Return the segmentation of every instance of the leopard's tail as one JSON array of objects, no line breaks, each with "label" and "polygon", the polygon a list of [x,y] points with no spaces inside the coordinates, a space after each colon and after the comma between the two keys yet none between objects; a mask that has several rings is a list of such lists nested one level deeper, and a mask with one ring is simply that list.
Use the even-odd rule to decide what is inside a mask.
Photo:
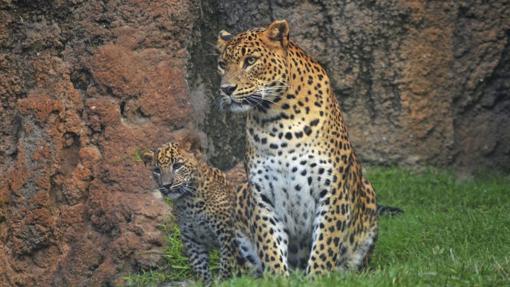
[{"label": "leopard's tail", "polygon": [[386,206],[378,204],[377,205],[377,214],[380,216],[395,216],[404,213],[404,209],[403,211],[401,208],[390,206]]}]

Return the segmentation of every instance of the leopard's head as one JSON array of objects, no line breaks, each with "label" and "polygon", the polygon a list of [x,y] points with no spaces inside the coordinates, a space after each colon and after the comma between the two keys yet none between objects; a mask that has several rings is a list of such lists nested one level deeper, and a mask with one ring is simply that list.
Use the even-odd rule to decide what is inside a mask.
[{"label": "leopard's head", "polygon": [[163,195],[173,200],[179,199],[184,196],[188,196],[194,193],[196,186],[196,178],[198,170],[198,162],[194,155],[184,148],[175,143],[170,142],[162,146],[155,150],[146,151],[143,155],[143,160],[146,165],[151,167],[154,180],[158,185],[159,190]]},{"label": "leopard's head", "polygon": [[225,31],[220,31],[217,42],[217,49],[219,54],[218,63],[218,70],[222,77],[220,89],[221,98],[220,105],[226,110],[241,112],[253,109],[266,110],[284,95],[288,87],[289,77],[287,58],[287,53],[289,42],[289,28],[286,20],[275,21],[265,28],[260,28],[243,32],[235,36]]}]

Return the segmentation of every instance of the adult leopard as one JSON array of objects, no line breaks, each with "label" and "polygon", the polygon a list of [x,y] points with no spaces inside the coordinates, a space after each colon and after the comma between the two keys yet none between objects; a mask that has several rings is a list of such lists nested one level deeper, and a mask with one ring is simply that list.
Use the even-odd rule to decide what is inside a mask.
[{"label": "adult leopard", "polygon": [[217,44],[219,54],[218,69],[222,77],[220,90],[222,108],[236,112],[247,112],[247,167],[251,186],[249,191],[256,203],[252,212],[256,218],[252,227],[256,239],[257,251],[265,269],[275,273],[288,274],[290,268],[306,268],[307,274],[318,274],[337,269],[358,269],[366,264],[377,239],[378,229],[378,220],[375,191],[369,181],[363,176],[362,169],[349,140],[338,102],[332,92],[328,76],[320,64],[310,57],[294,43],[289,41],[289,28],[286,20],[272,22],[268,27],[249,30],[234,36],[224,31],[220,32]]}]

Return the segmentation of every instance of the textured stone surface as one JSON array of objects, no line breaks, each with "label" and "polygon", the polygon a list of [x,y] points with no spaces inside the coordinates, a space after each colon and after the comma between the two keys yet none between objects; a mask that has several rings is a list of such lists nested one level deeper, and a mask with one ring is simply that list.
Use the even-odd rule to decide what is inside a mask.
[{"label": "textured stone surface", "polygon": [[122,274],[158,266],[161,261],[165,240],[159,228],[169,217],[169,208],[151,193],[152,178],[138,156],[142,147],[161,145],[172,137],[175,132],[193,121],[193,109],[186,82],[186,65],[189,55],[186,49],[197,13],[196,5],[188,1],[171,0],[152,3],[141,1],[1,1],[0,22],[0,173],[0,286],[107,286],[120,283]]},{"label": "textured stone surface", "polygon": [[[386,164],[453,166],[469,169],[490,168],[510,170],[510,128],[509,61],[510,5],[508,1],[300,1],[243,1],[209,1],[205,4],[202,28],[201,43],[195,47],[193,61],[197,62],[197,89],[207,86],[212,98],[218,80],[207,76],[214,73],[214,59],[209,59],[210,47],[204,43],[216,41],[214,32],[223,29],[238,32],[251,27],[267,25],[273,19],[289,19],[291,38],[325,66],[332,78],[333,88],[342,106],[353,143],[362,160],[375,164]],[[242,118],[212,114],[204,128],[210,136],[210,159],[218,165],[230,166],[239,159],[239,147],[228,143],[237,142],[241,148],[244,142],[228,132],[222,138],[216,130],[242,129]]]},{"label": "textured stone surface", "polygon": [[120,284],[122,274],[159,265],[164,238],[158,228],[169,216],[168,208],[151,194],[152,180],[139,158],[140,149],[148,146],[155,147],[171,139],[179,140],[188,127],[197,127],[206,133],[207,158],[219,168],[236,167],[229,173],[235,181],[243,181],[242,165],[244,141],[243,116],[219,113],[215,104],[218,81],[214,48],[217,32],[222,29],[238,32],[251,27],[265,25],[275,18],[287,18],[291,26],[291,37],[324,65],[330,73],[336,94],[342,105],[353,142],[360,157],[369,163],[453,166],[469,170],[481,168],[510,171],[510,6],[508,1],[281,1],[213,1],[172,0],[160,1],[22,1],[0,0],[0,286],[104,286]]}]

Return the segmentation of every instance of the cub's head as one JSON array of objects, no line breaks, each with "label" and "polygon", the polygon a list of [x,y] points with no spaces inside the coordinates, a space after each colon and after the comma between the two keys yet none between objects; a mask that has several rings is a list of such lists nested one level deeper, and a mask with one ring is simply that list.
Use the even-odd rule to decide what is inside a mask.
[{"label": "cub's head", "polygon": [[143,154],[143,160],[146,165],[152,168],[153,177],[157,184],[161,193],[173,200],[175,200],[184,196],[193,194],[195,189],[195,181],[197,173],[198,162],[194,155],[187,149],[182,147],[175,143],[168,143],[155,150],[147,151]]},{"label": "cub's head", "polygon": [[286,20],[272,22],[268,27],[246,31],[235,36],[223,30],[219,34],[216,47],[219,53],[218,70],[222,77],[220,89],[222,108],[236,112],[241,112],[253,109],[266,110],[274,103],[278,101],[288,88],[289,74],[287,62],[287,51],[289,43],[289,28]]}]

